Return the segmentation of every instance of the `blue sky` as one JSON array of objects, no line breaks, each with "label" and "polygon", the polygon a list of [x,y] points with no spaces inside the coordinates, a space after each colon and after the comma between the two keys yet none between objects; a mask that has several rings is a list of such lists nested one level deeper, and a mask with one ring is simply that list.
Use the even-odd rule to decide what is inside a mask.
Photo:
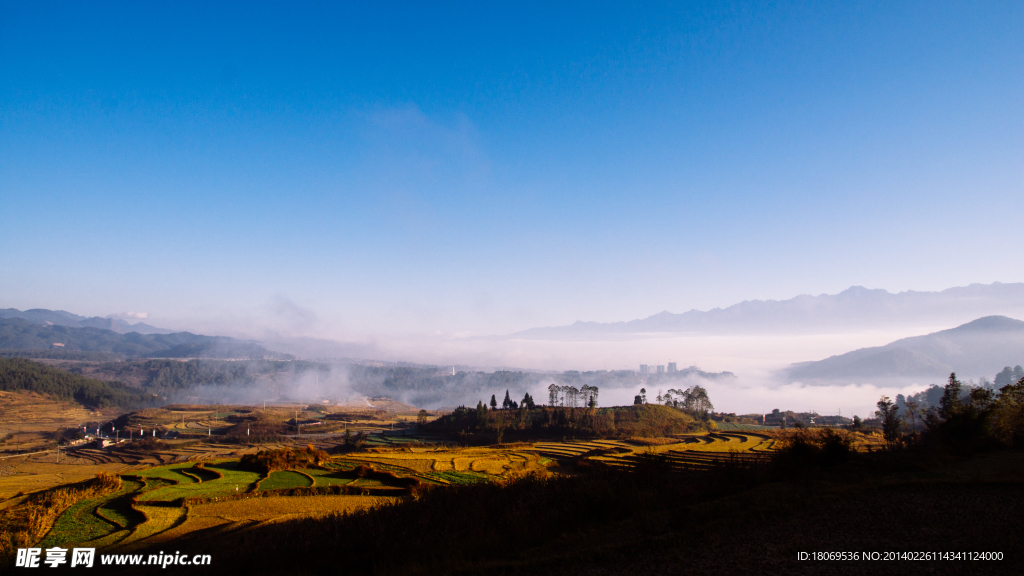
[{"label": "blue sky", "polygon": [[388,4],[382,3],[101,3],[0,2],[0,307],[64,309],[87,315],[146,310],[153,324],[239,332],[274,326],[293,333],[347,337],[376,333],[499,333],[582,320],[613,321],[807,293],[835,293],[854,285],[900,290],[932,290],[978,282],[1024,282],[1019,235],[1024,195],[1024,7],[1016,2],[643,3]]}]

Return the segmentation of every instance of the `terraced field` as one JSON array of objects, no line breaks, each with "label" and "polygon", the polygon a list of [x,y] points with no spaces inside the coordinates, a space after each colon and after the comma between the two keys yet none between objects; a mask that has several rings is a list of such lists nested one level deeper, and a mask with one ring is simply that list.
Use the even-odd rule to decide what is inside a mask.
[{"label": "terraced field", "polygon": [[429,481],[443,479],[445,473],[471,473],[471,477],[476,478],[475,474],[482,474],[494,477],[521,474],[543,469],[544,465],[540,463],[538,454],[521,450],[504,449],[491,447],[484,448],[424,449],[406,448],[379,453],[362,453],[355,455],[342,457],[339,462],[349,462],[353,464],[365,464],[404,475],[416,476]]},{"label": "terraced field", "polygon": [[[381,476],[357,478],[353,470],[362,465],[401,477],[414,477],[427,484],[459,485],[483,482],[565,466],[580,458],[628,469],[646,454],[662,455],[679,471],[701,471],[725,464],[754,465],[767,460],[776,444],[769,435],[751,431],[717,431],[713,433],[680,435],[672,437],[537,443],[512,447],[449,448],[411,444],[414,437],[376,434],[378,448],[334,457],[322,468],[274,471],[264,478],[252,471],[240,469],[238,460],[209,460],[210,448],[201,445],[194,453],[184,449],[165,455],[165,465],[127,471],[123,489],[117,493],[78,503],[61,516],[42,544],[48,546],[89,542],[91,547],[131,550],[167,541],[195,530],[224,528],[231,530],[280,519],[362,508],[390,500],[374,496],[340,495],[264,496],[268,490],[329,487],[346,485],[404,493],[401,483]],[[202,503],[181,507],[182,498],[203,498]]]},{"label": "terraced field", "polygon": [[[176,481],[176,483],[147,491],[139,496],[139,502],[168,502],[183,498],[206,498],[248,492],[259,479],[259,473],[238,469],[238,462],[231,461],[206,464],[206,469],[222,475],[218,478],[200,482],[196,475],[184,473],[191,468],[192,463],[173,465],[142,472],[140,476],[148,474],[147,478],[157,478]],[[179,476],[188,479],[180,481]]]},{"label": "terraced field", "polygon": [[306,487],[310,487],[314,485],[314,480],[306,474],[295,471],[274,471],[266,478],[259,482],[258,491]]},{"label": "terraced field", "polygon": [[775,440],[764,434],[752,432],[716,432],[700,435],[680,435],[672,438],[625,440],[602,440],[586,442],[543,442],[534,444],[533,450],[541,456],[555,460],[585,457],[618,468],[632,467],[640,455],[651,454],[664,455],[675,469],[690,471],[704,470],[727,463],[738,465],[753,465],[767,461],[774,448]]},{"label": "terraced field", "polygon": [[353,479],[339,475],[337,470],[333,469],[323,470],[325,469],[303,469],[301,472],[308,475],[313,478],[315,487],[320,487],[342,485],[350,483]]}]

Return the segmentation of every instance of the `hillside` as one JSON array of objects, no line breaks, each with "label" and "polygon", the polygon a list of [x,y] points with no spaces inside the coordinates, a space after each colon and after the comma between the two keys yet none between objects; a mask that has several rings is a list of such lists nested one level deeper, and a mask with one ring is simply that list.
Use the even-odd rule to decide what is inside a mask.
[{"label": "hillside", "polygon": [[38,393],[55,399],[72,400],[88,407],[132,407],[146,405],[158,399],[153,395],[141,393],[122,384],[114,382],[106,382],[87,378],[25,359],[0,359],[0,390]]},{"label": "hillside", "polygon": [[42,350],[58,348],[67,351],[89,351],[114,353],[129,357],[194,358],[241,358],[254,359],[270,357],[290,358],[290,356],[277,354],[269,351],[256,342],[239,340],[227,337],[197,335],[187,332],[167,334],[142,334],[135,332],[124,334],[101,328],[38,324],[22,318],[2,318],[0,322],[0,349],[19,350]]},{"label": "hillside", "polygon": [[905,338],[880,347],[865,348],[819,361],[797,364],[785,371],[788,377],[799,380],[827,380],[905,378],[910,377],[942,378],[955,371],[964,378],[992,377],[1004,367],[1020,364],[1024,359],[1024,322],[1003,316],[988,316],[954,328],[920,336]]},{"label": "hillside", "polygon": [[746,301],[732,306],[704,311],[694,310],[679,314],[666,311],[645,318],[622,322],[603,323],[579,321],[567,326],[533,328],[513,334],[509,338],[563,339],[590,338],[611,334],[672,333],[818,333],[842,331],[859,328],[878,328],[883,326],[952,324],[987,315],[1024,313],[1024,283],[1006,284],[996,282],[990,285],[975,284],[936,292],[908,291],[894,294],[882,289],[871,289],[855,286],[835,295],[803,295],[787,300]]},{"label": "hillside", "polygon": [[509,442],[572,437],[616,437],[623,438],[667,436],[673,434],[703,430],[708,426],[676,408],[653,404],[592,408],[539,407],[531,410],[489,410],[482,406],[476,409],[461,407],[425,426],[428,431],[458,437],[460,441],[472,444]]},{"label": "hillside", "polygon": [[173,331],[155,327],[141,322],[133,324],[121,319],[108,317],[85,317],[61,310],[33,309],[22,311],[12,308],[7,309],[0,309],[0,318],[20,318],[36,324],[65,326],[80,328],[89,327],[110,330],[122,334],[133,332],[144,334],[169,334]]}]

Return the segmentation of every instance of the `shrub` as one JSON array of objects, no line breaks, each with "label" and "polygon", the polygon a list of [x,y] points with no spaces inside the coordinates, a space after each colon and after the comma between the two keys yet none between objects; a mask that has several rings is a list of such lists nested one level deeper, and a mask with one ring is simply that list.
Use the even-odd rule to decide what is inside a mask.
[{"label": "shrub", "polygon": [[829,428],[820,428],[812,429],[805,428],[794,430],[783,435],[779,438],[773,464],[776,468],[785,471],[813,466],[824,467],[831,467],[846,462],[854,452],[852,435],[845,431]]},{"label": "shrub", "polygon": [[244,455],[240,461],[240,465],[245,468],[263,473],[268,473],[274,470],[286,470],[298,468],[322,466],[329,458],[328,453],[322,450],[316,449],[312,444],[303,449],[262,450],[254,454]]},{"label": "shrub", "polygon": [[45,535],[59,516],[71,506],[82,500],[121,489],[121,480],[118,475],[100,471],[94,479],[39,492],[32,495],[23,503],[0,512],[0,558],[12,555],[17,548],[30,546]]}]

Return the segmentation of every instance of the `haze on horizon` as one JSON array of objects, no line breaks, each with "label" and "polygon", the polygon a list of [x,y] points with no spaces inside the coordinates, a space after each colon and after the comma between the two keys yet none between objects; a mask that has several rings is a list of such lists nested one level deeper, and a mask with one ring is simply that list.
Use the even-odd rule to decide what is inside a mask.
[{"label": "haze on horizon", "polygon": [[734,338],[586,343],[497,343],[480,337],[581,321],[609,322],[807,294],[835,294],[852,286],[929,292],[975,283],[1024,282],[1014,229],[1024,210],[1024,73],[1023,6],[1009,2],[969,6],[946,2],[857,5],[655,4],[627,8],[615,3],[497,6],[180,4],[164,7],[113,2],[88,5],[0,2],[0,307],[62,309],[85,315],[120,314],[166,328],[257,338],[317,338],[353,343],[353,349],[416,361],[555,369],[624,366],[660,360],[757,375],[794,361],[809,360],[952,326],[939,322],[826,337]]}]

